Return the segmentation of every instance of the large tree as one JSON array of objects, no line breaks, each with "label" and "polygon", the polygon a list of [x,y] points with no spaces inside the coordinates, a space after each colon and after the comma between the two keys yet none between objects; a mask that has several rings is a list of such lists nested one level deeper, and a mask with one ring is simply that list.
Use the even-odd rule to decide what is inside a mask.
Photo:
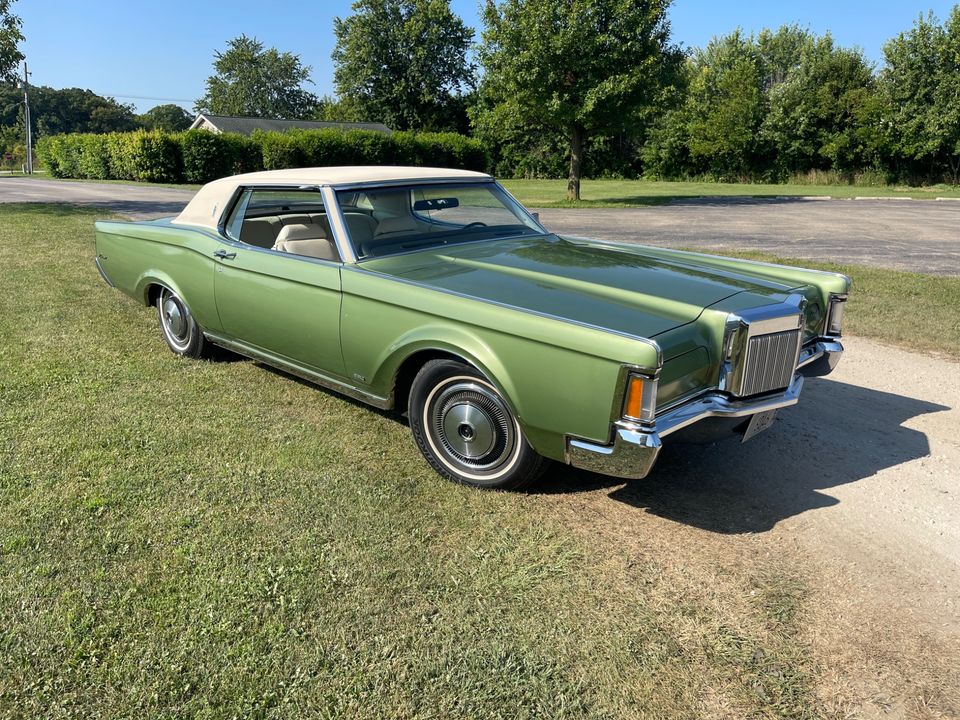
[{"label": "large tree", "polygon": [[485,26],[479,58],[485,70],[480,93],[489,111],[474,116],[480,126],[501,123],[547,125],[566,135],[569,148],[568,199],[579,199],[581,174],[586,142],[594,134],[616,133],[629,120],[655,105],[680,56],[669,40],[669,26],[665,13],[670,0],[505,0],[499,4],[488,0],[483,13]]},{"label": "large tree", "polygon": [[0,0],[0,82],[12,82],[16,79],[18,65],[25,58],[18,48],[19,43],[23,41],[24,37],[20,29],[22,25],[20,18],[12,13],[10,8],[15,0]]},{"label": "large tree", "polygon": [[894,152],[908,173],[934,178],[947,173],[954,184],[960,182],[960,5],[956,5],[942,26],[933,15],[919,17],[913,28],[890,41],[883,47],[886,65],[881,75],[881,86],[890,115],[889,122]]},{"label": "large tree", "polygon": [[764,74],[756,43],[738,30],[721,38],[714,38],[705,49],[695,53],[687,100],[689,151],[692,158],[710,168],[715,174],[729,181],[749,174],[759,154],[758,131],[764,116]]},{"label": "large tree", "polygon": [[[120,103],[113,98],[101,96],[89,90],[77,88],[56,89],[45,86],[31,86],[30,99],[33,130],[39,135],[76,132],[108,132],[134,130],[138,125],[133,106]],[[0,125],[18,125],[22,130],[22,92],[11,85],[0,85]]]},{"label": "large tree", "polygon": [[837,47],[830,35],[811,40],[802,50],[799,64],[770,92],[768,113],[763,125],[763,133],[776,150],[779,167],[788,172],[822,169],[852,170],[862,168],[866,162],[866,149],[860,123],[862,112],[874,90],[874,79],[872,69],[860,50]]},{"label": "large tree", "polygon": [[311,68],[302,64],[299,56],[288,52],[281,52],[274,48],[265,49],[264,45],[256,39],[242,35],[229,41],[224,52],[215,51],[214,74],[207,79],[205,95],[196,102],[196,111],[214,114],[259,117],[279,119],[300,119],[309,117],[317,104],[317,97],[303,87],[312,82],[309,78]]},{"label": "large tree", "polygon": [[335,19],[336,48],[331,55],[336,65],[334,80],[337,92],[343,102],[362,119],[378,120],[398,129],[452,130],[465,115],[461,96],[472,87],[475,72],[466,58],[474,32],[450,9],[449,0],[357,0],[349,17]]}]

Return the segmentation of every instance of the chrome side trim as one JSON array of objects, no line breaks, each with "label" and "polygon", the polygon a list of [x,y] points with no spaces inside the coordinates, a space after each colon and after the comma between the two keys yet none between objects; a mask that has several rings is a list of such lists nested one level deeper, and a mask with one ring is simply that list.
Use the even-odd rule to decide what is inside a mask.
[{"label": "chrome side trim", "polygon": [[204,331],[204,336],[212,343],[254,360],[276,368],[351,398],[385,410],[393,407],[393,396],[382,397],[309,369],[287,360],[281,359],[244,343]]},{"label": "chrome side trim", "polygon": [[655,368],[650,367],[632,366],[639,372],[651,373],[658,372],[663,366],[663,352],[658,343],[654,340],[611,329],[534,310],[471,295],[387,274],[356,265],[351,265],[349,269],[355,272],[359,272],[383,278],[391,281],[425,289],[451,296],[483,303],[539,317],[616,335],[651,346],[657,353],[657,364]]},{"label": "chrome side trim", "polygon": [[95,264],[98,271],[103,280],[111,287],[115,287],[114,283],[110,279],[107,275],[102,266],[100,261],[102,256],[98,255],[95,258]]}]

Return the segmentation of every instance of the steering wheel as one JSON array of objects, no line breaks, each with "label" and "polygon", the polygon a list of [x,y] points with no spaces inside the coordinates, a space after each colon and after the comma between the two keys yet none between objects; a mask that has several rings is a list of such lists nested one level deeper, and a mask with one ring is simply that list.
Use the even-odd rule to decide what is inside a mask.
[{"label": "steering wheel", "polygon": [[469,229],[473,227],[487,227],[486,223],[479,221],[474,221],[462,227],[463,230]]}]

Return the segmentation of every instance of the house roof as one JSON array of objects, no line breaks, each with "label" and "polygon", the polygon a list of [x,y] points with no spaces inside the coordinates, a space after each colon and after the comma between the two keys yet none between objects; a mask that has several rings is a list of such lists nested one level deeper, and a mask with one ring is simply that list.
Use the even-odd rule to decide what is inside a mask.
[{"label": "house roof", "polygon": [[196,118],[192,124],[191,129],[200,127],[204,119],[211,125],[221,132],[235,133],[250,135],[254,130],[275,131],[284,131],[294,129],[329,129],[354,130],[368,130],[386,133],[392,133],[391,129],[382,123],[372,122],[339,122],[271,119],[267,118],[216,115],[201,113]]},{"label": "house roof", "polygon": [[424,180],[492,180],[488,174],[471,171],[442,168],[392,166],[344,166],[338,167],[296,168],[242,174],[215,180],[202,187],[178,216],[172,222],[176,224],[189,225],[216,231],[219,218],[239,186],[248,185],[343,185],[372,182],[392,182],[409,180],[413,183]]}]

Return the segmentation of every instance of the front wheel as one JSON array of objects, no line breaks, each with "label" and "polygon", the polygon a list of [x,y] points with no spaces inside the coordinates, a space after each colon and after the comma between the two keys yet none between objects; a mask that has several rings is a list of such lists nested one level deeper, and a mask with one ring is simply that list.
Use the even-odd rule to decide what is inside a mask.
[{"label": "front wheel", "polygon": [[450,360],[429,361],[420,371],[411,386],[408,407],[411,430],[421,452],[439,474],[453,481],[480,488],[521,489],[540,476],[548,463],[529,446],[516,419],[496,388],[472,367]]},{"label": "front wheel", "polygon": [[158,316],[163,336],[169,347],[175,354],[195,358],[200,358],[204,356],[207,348],[206,342],[202,332],[183,300],[175,293],[167,288],[162,288],[156,302]]}]

